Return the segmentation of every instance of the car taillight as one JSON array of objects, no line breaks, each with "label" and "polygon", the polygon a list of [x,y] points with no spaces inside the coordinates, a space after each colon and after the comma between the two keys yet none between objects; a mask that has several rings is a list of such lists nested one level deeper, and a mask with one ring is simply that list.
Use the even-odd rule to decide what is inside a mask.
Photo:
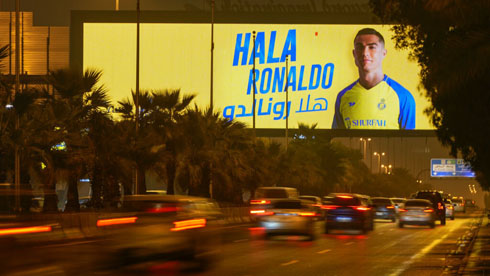
[{"label": "car taillight", "polygon": [[313,204],[312,206],[316,207],[320,207],[321,209],[322,205],[320,204]]},{"label": "car taillight", "polygon": [[354,209],[360,211],[367,211],[371,209],[370,207],[360,206],[350,206]]},{"label": "car taillight", "polygon": [[337,198],[348,199],[353,199],[353,197],[352,196],[344,195],[338,195]]},{"label": "car taillight", "polygon": [[176,212],[180,210],[180,208],[176,207],[158,207],[154,208],[150,208],[146,210],[146,212],[151,213],[161,213]]},{"label": "car taillight", "polygon": [[51,226],[33,226],[29,227],[11,228],[0,229],[0,236],[9,235],[28,234],[47,232],[53,231],[52,230]]},{"label": "car taillight", "polygon": [[202,228],[206,226],[206,219],[202,218],[203,219],[194,219],[178,221],[173,222],[174,226],[174,227],[169,230],[173,231],[180,231],[185,230],[198,228]]},{"label": "car taillight", "polygon": [[270,200],[252,200],[251,199],[250,204],[270,204]]},{"label": "car taillight", "polygon": [[274,213],[274,212],[263,210],[252,210],[251,209],[250,214],[260,216],[273,215]]},{"label": "car taillight", "polygon": [[138,218],[136,217],[121,217],[123,218],[104,219],[97,220],[97,227],[101,227],[114,225],[129,224],[135,223]]},{"label": "car taillight", "polygon": [[440,203],[438,203],[438,208],[439,210],[443,210],[444,208],[444,206]]},{"label": "car taillight", "polygon": [[297,214],[301,215],[299,216],[308,217],[313,217],[317,215],[315,212],[301,212]]},{"label": "car taillight", "polygon": [[338,208],[341,206],[331,205],[322,205],[321,208],[327,210],[333,210]]},{"label": "car taillight", "polygon": [[385,207],[388,209],[392,209],[396,208],[392,205],[389,205]]},{"label": "car taillight", "polygon": [[451,205],[447,206],[446,208],[451,209],[453,209],[453,206],[449,206]]},{"label": "car taillight", "polygon": [[403,208],[399,208],[398,211],[401,212],[406,212],[407,210]]},{"label": "car taillight", "polygon": [[426,213],[430,213],[434,212],[434,209],[430,208],[426,208],[428,209],[424,209],[425,214]]}]

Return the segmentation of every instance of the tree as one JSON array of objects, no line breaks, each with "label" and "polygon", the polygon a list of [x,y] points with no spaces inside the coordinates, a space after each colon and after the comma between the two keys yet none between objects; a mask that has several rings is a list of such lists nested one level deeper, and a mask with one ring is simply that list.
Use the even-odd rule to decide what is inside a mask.
[{"label": "tree", "polygon": [[393,28],[396,47],[411,50],[411,56],[421,65],[421,81],[432,104],[426,111],[430,116],[437,129],[437,135],[442,144],[450,147],[452,156],[460,155],[469,162],[480,177],[477,178],[484,189],[490,189],[490,146],[488,142],[490,135],[490,110],[488,106],[490,102],[490,94],[488,90],[490,83],[490,17],[490,1],[484,0],[460,1],[456,0],[369,0],[374,12],[385,22],[398,24]]}]

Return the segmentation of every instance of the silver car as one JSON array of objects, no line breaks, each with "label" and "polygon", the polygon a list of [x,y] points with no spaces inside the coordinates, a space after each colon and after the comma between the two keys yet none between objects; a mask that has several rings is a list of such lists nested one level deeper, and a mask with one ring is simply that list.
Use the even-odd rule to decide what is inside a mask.
[{"label": "silver car", "polygon": [[446,218],[451,218],[449,219],[453,220],[455,219],[454,208],[453,204],[451,200],[452,199],[444,199],[444,203],[446,208]]},{"label": "silver car", "polygon": [[433,228],[435,227],[436,215],[433,205],[430,200],[420,199],[410,199],[405,202],[405,208],[399,208],[399,227],[402,228],[406,225],[427,225]]},{"label": "silver car", "polygon": [[298,199],[281,199],[283,200],[278,200],[273,203],[266,209],[252,209],[250,213],[256,217],[259,226],[264,228],[266,240],[274,235],[304,235],[308,237],[308,240],[315,240],[315,221],[318,214],[312,208]]}]

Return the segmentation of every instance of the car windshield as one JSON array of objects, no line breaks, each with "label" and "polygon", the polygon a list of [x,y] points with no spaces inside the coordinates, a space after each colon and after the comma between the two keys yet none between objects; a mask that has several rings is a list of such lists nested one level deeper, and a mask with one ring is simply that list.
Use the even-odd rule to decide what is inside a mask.
[{"label": "car windshield", "polygon": [[273,204],[273,208],[280,209],[302,209],[303,207],[300,201],[278,201]]},{"label": "car windshield", "polygon": [[433,205],[429,202],[416,200],[405,201],[405,207],[427,207]]},{"label": "car windshield", "polygon": [[373,198],[372,200],[373,204],[378,205],[390,205],[393,203],[389,200],[391,199],[383,199],[377,198]]},{"label": "car windshield", "polygon": [[343,197],[336,197],[332,199],[332,204],[342,206],[355,206],[360,205],[360,200],[356,197],[352,197],[347,196]]},{"label": "car windshield", "polygon": [[289,196],[286,190],[284,189],[257,189],[255,197],[258,198],[288,198]]}]

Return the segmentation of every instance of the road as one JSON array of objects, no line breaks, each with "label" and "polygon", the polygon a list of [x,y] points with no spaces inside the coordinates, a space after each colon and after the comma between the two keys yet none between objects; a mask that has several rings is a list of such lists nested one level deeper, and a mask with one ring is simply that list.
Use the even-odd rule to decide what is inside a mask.
[{"label": "road", "polygon": [[[317,239],[313,241],[305,241],[300,237],[277,236],[271,240],[263,240],[263,230],[250,226],[229,226],[224,229],[224,244],[216,247],[219,259],[208,271],[196,273],[200,275],[363,275],[441,275],[444,271],[449,272],[450,266],[454,261],[454,255],[450,255],[461,245],[458,241],[477,220],[475,215],[458,216],[454,221],[448,220],[446,226],[438,225],[434,228],[410,226],[400,229],[396,223],[377,221],[373,232],[366,235],[353,231],[335,231],[331,234],[322,234],[322,223],[317,223]],[[38,260],[44,261],[33,264],[28,270],[23,267],[22,272],[12,271],[10,275],[85,275],[94,273],[91,265],[96,257],[97,241],[79,241],[61,245],[45,245],[37,248],[25,249],[19,256],[33,255]],[[128,268],[98,272],[99,275],[191,275],[187,265],[179,262],[166,262],[162,263],[149,263]]]}]

